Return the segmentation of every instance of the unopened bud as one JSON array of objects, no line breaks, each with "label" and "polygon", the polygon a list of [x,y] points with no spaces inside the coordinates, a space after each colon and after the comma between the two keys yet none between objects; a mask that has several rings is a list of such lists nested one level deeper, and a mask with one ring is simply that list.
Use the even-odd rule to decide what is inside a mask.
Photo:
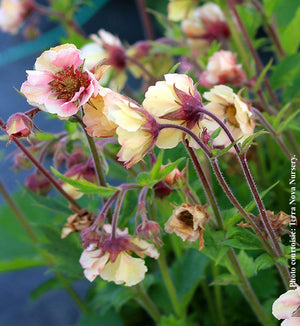
[{"label": "unopened bud", "polygon": [[161,230],[161,229],[158,223],[153,221],[148,220],[144,220],[139,226],[138,224],[136,231],[137,235],[148,240],[150,240],[154,242],[155,244],[160,245],[162,244],[161,237],[160,238]]},{"label": "unopened bud", "polygon": [[6,124],[6,125],[5,129],[8,135],[10,140],[15,137],[16,138],[28,137],[33,131],[34,126],[33,122],[28,116],[23,113],[16,113],[9,117],[9,118]]},{"label": "unopened bud", "polygon": [[161,199],[162,199],[169,196],[172,192],[173,191],[171,187],[165,182],[163,181],[161,181],[157,183],[153,186],[154,190],[155,196]]},{"label": "unopened bud", "polygon": [[44,175],[37,171],[37,172],[34,173],[28,176],[25,181],[25,186],[33,192],[34,192],[40,195],[47,195],[48,193],[51,189],[51,185],[49,181]]}]

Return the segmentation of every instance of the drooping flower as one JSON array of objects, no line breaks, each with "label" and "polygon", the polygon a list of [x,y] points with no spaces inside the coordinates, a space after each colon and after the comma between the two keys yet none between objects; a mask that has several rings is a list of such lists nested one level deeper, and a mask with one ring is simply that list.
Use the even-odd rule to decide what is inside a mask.
[{"label": "drooping flower", "polygon": [[[239,142],[241,142],[252,134],[255,126],[252,116],[253,116],[248,106],[239,95],[235,94],[230,87],[223,85],[216,85],[208,92],[204,92],[203,97],[210,102],[205,105],[205,109],[213,113],[220,119],[226,123],[226,125],[236,140],[240,138]],[[213,146],[226,146],[230,144],[230,140],[222,129],[220,133],[213,141]],[[203,122],[209,133],[211,133],[219,128],[219,124],[211,119]]]},{"label": "drooping flower", "polygon": [[203,233],[205,224],[207,223],[210,216],[209,212],[206,210],[205,206],[195,205],[183,204],[180,206],[175,208],[172,215],[169,219],[165,224],[165,231],[168,233],[174,233],[180,237],[181,237],[183,241],[189,240],[187,241],[193,242],[199,239],[199,248],[200,250],[204,248],[204,244]]},{"label": "drooping flower", "polygon": [[[200,110],[203,108],[202,100],[200,95],[193,83],[192,79],[186,75],[182,74],[167,74],[165,77],[165,81],[159,81],[153,86],[149,87],[145,95],[145,99],[143,102],[143,107],[161,123],[168,123],[172,122],[174,124],[183,125],[193,130],[196,134],[200,134],[201,128],[199,122],[203,119],[203,115]],[[182,131],[175,129],[162,129],[159,134],[156,145],[161,148],[174,148],[183,137]]]},{"label": "drooping flower", "polygon": [[218,84],[226,84],[237,85],[242,83],[245,79],[246,75],[240,64],[237,64],[236,58],[237,54],[229,51],[222,50],[214,53],[209,59],[208,64],[206,70],[200,76],[200,82],[203,86],[207,87],[211,87]]},{"label": "drooping flower", "polygon": [[111,89],[118,90],[122,89],[127,79],[126,70],[126,52],[119,38],[108,32],[100,28],[97,35],[92,33],[91,38],[94,41],[82,47],[81,52],[81,58],[84,59],[89,70],[95,74],[101,85],[109,86]]},{"label": "drooping flower", "polygon": [[19,30],[23,24],[26,17],[31,13],[33,6],[33,0],[2,0],[0,4],[0,29],[11,34],[16,34]]},{"label": "drooping flower", "polygon": [[33,192],[34,192],[40,195],[47,195],[50,190],[51,190],[51,184],[47,178],[41,173],[38,171],[37,171],[33,173],[29,175],[28,175],[25,181],[25,186]]},{"label": "drooping flower", "polygon": [[283,294],[273,303],[272,310],[273,315],[279,320],[284,318],[284,321],[280,324],[283,326],[298,326],[300,323],[300,288],[298,285],[297,288],[293,290],[289,290]]},{"label": "drooping flower", "polygon": [[118,137],[118,141],[121,146],[121,149],[118,154],[119,160],[125,162],[125,166],[129,168],[137,162],[143,159],[146,153],[152,149],[156,141],[159,131],[157,125],[156,120],[137,104],[128,98],[120,94],[110,91],[103,97],[105,106],[107,111],[107,118],[118,126],[116,130]]},{"label": "drooping flower", "polygon": [[[102,279],[115,282],[117,284],[124,284],[127,286],[132,286],[142,281],[144,278],[147,268],[143,259],[141,259],[146,255],[151,257],[157,259],[159,255],[155,247],[144,240],[129,235],[124,232],[116,232],[120,234],[114,238],[111,237],[111,228],[104,228],[105,224],[103,228],[105,232],[102,239],[97,243],[99,244],[93,243],[87,248],[83,252],[80,259],[80,263],[84,269],[84,274],[88,280],[92,281],[99,275]],[[141,258],[136,258],[131,256],[132,251]]]},{"label": "drooping flower", "polygon": [[33,132],[34,126],[33,122],[28,116],[23,113],[16,113],[9,117],[9,118],[6,124],[5,129],[8,135],[10,140],[14,137],[17,138],[27,137]]},{"label": "drooping flower", "polygon": [[49,49],[42,54],[35,62],[35,70],[27,71],[28,76],[26,81],[22,84],[21,91],[27,98],[28,103],[39,108],[44,111],[56,114],[61,117],[69,117],[77,112],[80,106],[84,104],[89,100],[92,95],[96,96],[98,92],[98,82],[92,74],[84,68],[84,62],[80,57],[80,52],[73,44],[66,44]]}]

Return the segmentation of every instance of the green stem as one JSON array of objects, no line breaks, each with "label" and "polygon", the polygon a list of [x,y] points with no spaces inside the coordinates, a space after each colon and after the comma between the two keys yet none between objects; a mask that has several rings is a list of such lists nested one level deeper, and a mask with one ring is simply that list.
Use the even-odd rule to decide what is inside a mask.
[{"label": "green stem", "polygon": [[215,326],[216,325],[220,325],[220,321],[217,314],[216,315],[215,303],[213,300],[212,295],[210,291],[209,287],[206,280],[202,280],[201,282],[201,286],[203,294],[205,298],[206,303],[207,303],[210,315],[212,318]]},{"label": "green stem", "polygon": [[[214,287],[214,293],[216,300],[216,309],[219,321],[218,325],[221,325],[219,326],[225,325],[225,321],[223,309],[222,298],[221,288],[220,285],[215,284]],[[214,279],[216,279],[219,274],[219,267],[216,265],[214,265],[212,266]]]},{"label": "green stem", "polygon": [[137,296],[136,295],[135,299],[148,313],[157,324],[160,321],[161,317],[161,315],[158,308],[157,307],[148,295],[144,288],[141,284],[139,284],[134,287],[133,286],[133,290]]},{"label": "green stem", "polygon": [[[14,214],[17,220],[29,238],[32,243],[36,246],[39,244],[39,238],[22,212],[17,204],[9,194],[0,179],[0,193],[2,194],[8,205]],[[88,308],[75,291],[72,287],[67,279],[59,272],[54,272],[57,278],[81,311],[84,313],[88,313]],[[55,265],[55,261],[51,255],[45,251],[40,248],[37,248],[38,251],[43,258],[47,265],[53,268]]]},{"label": "green stem", "polygon": [[161,251],[158,260],[158,262],[163,279],[168,293],[173,306],[173,308],[175,312],[178,317],[183,317],[184,314],[183,314],[180,303],[177,296],[176,290],[168,270],[168,268],[165,256],[163,251]]},{"label": "green stem", "polygon": [[103,170],[102,169],[100,160],[95,143],[93,138],[89,136],[86,130],[85,131],[85,126],[81,118],[81,117],[76,114],[72,116],[78,121],[82,128],[86,137],[91,155],[92,156],[95,167],[98,184],[99,185],[105,187],[106,187],[106,182],[104,176]]}]

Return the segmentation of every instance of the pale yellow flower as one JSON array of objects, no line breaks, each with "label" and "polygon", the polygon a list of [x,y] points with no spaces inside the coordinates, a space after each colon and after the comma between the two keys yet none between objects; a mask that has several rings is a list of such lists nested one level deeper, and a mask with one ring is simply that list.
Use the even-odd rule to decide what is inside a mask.
[{"label": "pale yellow flower", "polygon": [[168,18],[173,21],[180,21],[187,18],[192,10],[193,9],[195,8],[198,2],[198,0],[170,0],[167,8],[168,14]]}]

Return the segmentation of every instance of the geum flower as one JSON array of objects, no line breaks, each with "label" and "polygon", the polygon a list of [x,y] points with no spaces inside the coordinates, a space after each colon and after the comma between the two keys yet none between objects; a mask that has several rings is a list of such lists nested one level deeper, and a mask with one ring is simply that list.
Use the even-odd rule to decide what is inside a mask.
[{"label": "geum flower", "polygon": [[93,42],[87,44],[81,48],[81,58],[85,60],[85,63],[89,70],[93,72],[98,80],[99,80],[101,85],[107,85],[113,89],[122,89],[127,79],[126,70],[126,52],[119,38],[108,32],[102,29],[100,29],[97,34],[93,34],[90,36]]},{"label": "geum flower", "polygon": [[174,233],[178,236],[184,241],[189,240],[187,241],[193,242],[199,239],[199,248],[200,250],[204,248],[204,241],[203,237],[204,227],[208,220],[210,216],[209,212],[205,209],[206,206],[195,205],[183,204],[180,206],[175,208],[172,215],[169,219],[165,224],[165,231],[168,233]]},{"label": "geum flower", "polygon": [[[235,140],[239,140],[240,144],[248,137],[253,134],[255,126],[252,116],[253,116],[248,106],[239,95],[235,94],[230,87],[223,85],[216,85],[208,92],[204,92],[203,97],[210,102],[205,104],[204,108],[212,113],[221,120],[223,121],[233,136]],[[231,142],[223,130],[220,133],[213,141],[213,145],[217,147],[228,146]],[[204,120],[203,124],[207,129],[210,134],[221,126],[211,118],[208,119]]]},{"label": "geum flower", "polygon": [[[149,87],[145,95],[145,99],[143,102],[143,107],[152,115],[156,118],[159,123],[170,123],[184,126],[192,130],[195,134],[200,135],[202,132],[201,122],[203,118],[203,114],[201,110],[203,107],[201,96],[197,90],[191,78],[183,74],[168,74],[164,76],[166,81],[159,81],[153,86]],[[157,146],[161,148],[173,148],[182,140],[183,132],[177,129],[162,129],[159,134],[156,143]],[[192,139],[191,146],[198,147],[198,146]]]},{"label": "geum flower", "polygon": [[0,29],[11,34],[16,34],[19,30],[23,24],[26,17],[32,12],[33,6],[33,0],[2,0],[0,4]]},{"label": "geum flower", "polygon": [[[83,120],[86,125],[87,130],[91,136],[103,137],[108,133],[111,126],[111,133],[116,132],[121,149],[117,155],[119,160],[125,162],[125,166],[129,168],[144,157],[154,146],[159,131],[155,119],[136,103],[132,100],[120,94],[105,88],[101,88],[99,93],[103,100],[97,102],[93,101],[96,111],[88,106],[84,107],[85,115]],[[105,115],[104,119],[100,118]]]},{"label": "geum flower", "polygon": [[50,49],[42,54],[35,62],[35,70],[27,71],[28,76],[26,81],[22,84],[21,91],[27,98],[28,103],[39,108],[44,111],[51,113],[56,114],[60,117],[69,117],[78,112],[80,106],[84,104],[89,100],[92,95],[96,96],[98,92],[98,83],[92,73],[84,69],[84,62],[80,57],[80,52],[73,44],[65,44]]},{"label": "geum flower", "polygon": [[206,87],[211,87],[218,84],[225,84],[238,85],[242,83],[246,79],[246,75],[240,64],[237,64],[236,58],[237,54],[229,51],[220,50],[222,51],[215,52],[209,59],[208,64],[205,71],[200,75],[200,84]]},{"label": "geum flower", "polygon": [[[140,282],[144,279],[147,268],[143,259],[145,255],[157,259],[159,254],[154,246],[146,241],[134,236],[129,235],[125,232],[120,230],[117,233],[116,237],[111,237],[111,229],[110,225],[103,225],[103,236],[97,244],[94,242],[87,248],[83,252],[80,259],[80,263],[84,269],[84,274],[87,279],[92,282],[98,275],[103,279],[108,281],[112,281],[118,284],[123,284],[127,286],[132,286]],[[133,252],[141,258],[136,258],[131,255]]]},{"label": "geum flower", "polygon": [[300,326],[300,288],[298,285],[297,288],[293,290],[289,290],[285,293],[280,296],[273,304],[272,309],[272,313],[278,320],[283,319],[285,320],[281,324],[281,326]]}]

